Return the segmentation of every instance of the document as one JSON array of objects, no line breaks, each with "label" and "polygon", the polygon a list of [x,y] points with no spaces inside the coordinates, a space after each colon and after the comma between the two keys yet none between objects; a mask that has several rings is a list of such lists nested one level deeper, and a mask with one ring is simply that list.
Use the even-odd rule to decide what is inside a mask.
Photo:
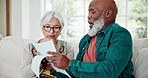
[{"label": "document", "polygon": [[[39,78],[40,74],[40,66],[41,62],[45,57],[49,57],[53,55],[47,54],[48,51],[55,52],[56,52],[56,49],[55,48],[52,40],[49,41],[41,43],[32,43],[32,44],[35,48],[37,51],[38,55],[34,57],[32,63],[31,68],[38,78]],[[53,63],[51,63],[53,69],[57,71],[58,72],[62,73],[66,75],[70,78],[72,78],[70,76],[65,70],[61,69],[58,68],[53,65]],[[50,60],[49,61],[50,63]]]}]

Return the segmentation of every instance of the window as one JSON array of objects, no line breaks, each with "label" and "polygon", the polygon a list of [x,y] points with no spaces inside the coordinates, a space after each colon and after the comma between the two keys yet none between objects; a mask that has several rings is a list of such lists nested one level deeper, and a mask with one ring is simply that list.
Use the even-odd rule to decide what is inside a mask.
[{"label": "window", "polygon": [[[45,3],[45,9],[46,11],[51,10],[55,10],[59,12],[63,15],[65,21],[65,25],[64,32],[62,34],[61,38],[72,39],[79,38],[79,39],[85,34],[88,32],[89,28],[87,21],[88,10],[88,6],[91,0],[56,0],[47,0],[43,3]],[[116,22],[120,25],[128,29],[130,32],[133,38],[147,38],[147,34],[148,30],[147,31],[148,23],[148,1],[146,0],[115,0],[117,4],[119,12],[118,13]]]},{"label": "window", "polygon": [[46,0],[46,11],[53,10],[60,12],[63,15],[65,23],[64,32],[63,32],[61,37],[64,38],[73,39],[78,38],[80,39],[83,35],[87,33],[88,29],[89,29],[87,21],[88,7],[89,4],[91,0],[59,0],[61,1],[57,0]]},{"label": "window", "polygon": [[133,38],[147,38],[148,34],[147,35],[148,29],[147,31],[148,25],[148,1],[146,0],[115,0],[117,3],[118,8],[119,12],[118,14],[117,21],[120,25],[128,29],[130,32]]}]

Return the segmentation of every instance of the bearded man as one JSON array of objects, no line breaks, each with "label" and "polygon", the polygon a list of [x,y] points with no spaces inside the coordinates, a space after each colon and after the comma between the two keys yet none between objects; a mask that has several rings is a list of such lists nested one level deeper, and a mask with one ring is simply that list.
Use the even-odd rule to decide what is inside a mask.
[{"label": "bearded man", "polygon": [[116,23],[115,24],[116,16],[118,12],[116,4],[114,0],[92,0],[90,4],[89,3],[89,7],[88,12],[89,10],[88,18],[88,22],[90,25],[90,29],[88,33],[82,38],[79,44],[79,51],[76,60],[70,60],[64,55],[58,53],[48,52],[48,53],[53,55],[52,57],[48,57],[50,58],[52,63],[57,67],[62,69],[66,69],[69,74],[77,78],[134,78],[132,74],[132,64],[131,60],[132,56],[132,39],[130,34],[128,30],[120,26]]}]

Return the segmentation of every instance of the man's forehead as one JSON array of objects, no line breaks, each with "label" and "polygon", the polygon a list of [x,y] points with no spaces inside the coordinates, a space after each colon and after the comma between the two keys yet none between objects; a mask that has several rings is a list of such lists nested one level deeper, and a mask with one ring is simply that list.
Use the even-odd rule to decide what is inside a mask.
[{"label": "man's forehead", "polygon": [[89,7],[96,5],[96,3],[99,1],[96,0],[92,0],[89,5]]},{"label": "man's forehead", "polygon": [[104,10],[106,6],[107,7],[113,2],[115,1],[113,0],[92,0],[89,6],[89,8],[92,7],[100,9],[98,8],[104,8]]},{"label": "man's forehead", "polygon": [[95,3],[95,5],[100,4],[109,4],[115,1],[113,0],[92,0],[90,4],[90,5],[94,5]]},{"label": "man's forehead", "polygon": [[113,0],[91,0],[94,1],[106,1],[104,2],[109,1],[115,1]]},{"label": "man's forehead", "polygon": [[92,10],[99,9],[99,7],[102,7],[100,3],[101,2],[97,2],[101,0],[92,0],[90,4],[89,5],[89,10]]},{"label": "man's forehead", "polygon": [[90,4],[89,3],[89,8],[96,8],[97,6],[97,2],[96,1],[98,0],[92,0]]}]

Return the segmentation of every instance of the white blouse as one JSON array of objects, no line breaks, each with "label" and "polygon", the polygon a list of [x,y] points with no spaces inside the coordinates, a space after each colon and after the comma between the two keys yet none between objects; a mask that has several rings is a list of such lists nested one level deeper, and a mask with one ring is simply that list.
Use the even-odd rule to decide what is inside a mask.
[{"label": "white blouse", "polygon": [[67,56],[70,60],[73,59],[74,59],[74,50],[70,43],[66,42],[67,41],[58,40],[58,43],[56,48],[57,52],[61,53]]}]

